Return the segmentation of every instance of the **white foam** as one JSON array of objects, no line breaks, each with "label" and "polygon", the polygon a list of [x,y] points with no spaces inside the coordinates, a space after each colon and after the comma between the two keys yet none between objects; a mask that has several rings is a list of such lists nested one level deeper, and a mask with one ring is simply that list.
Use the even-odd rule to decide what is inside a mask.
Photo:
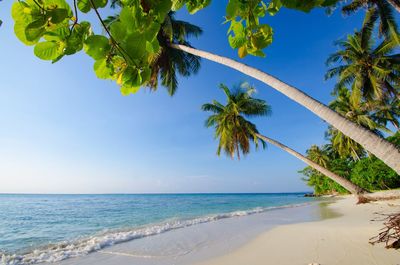
[{"label": "white foam", "polygon": [[289,208],[303,206],[310,203],[303,203],[299,204],[262,208],[256,208],[246,211],[236,211],[228,213],[210,215],[191,219],[171,220],[157,224],[148,225],[144,227],[137,228],[130,230],[109,232],[102,234],[93,236],[75,241],[67,242],[62,242],[58,244],[49,246],[45,248],[35,250],[27,254],[19,255],[2,254],[0,261],[2,265],[24,265],[41,263],[46,262],[56,262],[64,260],[68,258],[76,257],[86,255],[93,252],[98,251],[106,247],[125,242],[149,236],[155,235],[172,230],[209,222],[216,221],[221,219],[244,216],[250,215],[276,209]]}]

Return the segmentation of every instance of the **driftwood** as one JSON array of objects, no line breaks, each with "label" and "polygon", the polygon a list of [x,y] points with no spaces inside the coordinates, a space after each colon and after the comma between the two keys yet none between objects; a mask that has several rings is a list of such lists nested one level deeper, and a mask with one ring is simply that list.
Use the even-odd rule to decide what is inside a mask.
[{"label": "driftwood", "polygon": [[371,238],[370,241],[371,244],[381,243],[385,243],[386,244],[386,248],[392,248],[399,249],[400,247],[400,211],[399,213],[387,214],[379,214],[383,217],[372,221],[384,221],[383,226],[384,224],[384,228],[382,228],[380,233],[376,236]]}]

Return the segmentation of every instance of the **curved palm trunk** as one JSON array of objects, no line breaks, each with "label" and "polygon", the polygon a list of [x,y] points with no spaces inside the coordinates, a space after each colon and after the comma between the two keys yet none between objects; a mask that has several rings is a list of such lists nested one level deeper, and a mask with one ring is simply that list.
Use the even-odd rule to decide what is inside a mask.
[{"label": "curved palm trunk", "polygon": [[400,151],[392,144],[388,142],[374,133],[348,120],[317,100],[313,98],[296,88],[287,84],[272,76],[257,69],[231,59],[182,45],[174,44],[170,44],[171,47],[221,64],[227,66],[254,78],[270,86],[311,111],[324,120],[333,126],[344,134],[360,144],[368,151],[376,156],[399,174],[400,174]]},{"label": "curved palm trunk", "polygon": [[398,3],[395,2],[397,1],[391,0],[387,0],[387,2],[389,2],[393,7],[396,11],[400,13],[400,7]]},{"label": "curved palm trunk", "polygon": [[279,142],[267,137],[263,135],[257,134],[257,137],[282,149],[299,159],[301,160],[313,168],[329,178],[337,183],[353,194],[360,194],[365,193],[367,192],[360,187],[351,182],[345,178],[338,175],[334,173],[322,166],[309,159],[301,154]]}]

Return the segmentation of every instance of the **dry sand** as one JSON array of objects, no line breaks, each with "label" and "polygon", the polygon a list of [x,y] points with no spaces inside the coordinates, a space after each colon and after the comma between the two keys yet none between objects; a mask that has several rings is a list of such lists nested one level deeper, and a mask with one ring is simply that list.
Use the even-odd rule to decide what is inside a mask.
[{"label": "dry sand", "polygon": [[327,206],[331,210],[336,213],[337,217],[315,222],[286,225],[277,227],[264,233],[246,245],[231,253],[196,265],[306,265],[310,264],[331,265],[400,265],[400,250],[386,250],[382,244],[372,246],[368,242],[371,237],[376,235],[382,227],[382,222],[370,221],[377,218],[376,212],[385,213],[400,211],[400,200],[382,201],[368,204],[356,205],[356,197],[345,197]]}]

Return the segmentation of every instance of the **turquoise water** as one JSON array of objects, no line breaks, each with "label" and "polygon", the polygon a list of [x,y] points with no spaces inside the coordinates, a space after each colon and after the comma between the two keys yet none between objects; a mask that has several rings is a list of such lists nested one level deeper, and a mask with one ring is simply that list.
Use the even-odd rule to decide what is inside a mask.
[{"label": "turquoise water", "polygon": [[5,263],[13,258],[13,264],[25,264],[28,255],[30,263],[41,262],[36,256],[46,256],[46,260],[60,260],[70,256],[76,256],[92,252],[114,244],[161,233],[171,230],[226,218],[232,218],[266,211],[273,208],[309,202],[314,199],[303,197],[303,193],[280,194],[162,194],[140,195],[0,195],[0,255]]}]

